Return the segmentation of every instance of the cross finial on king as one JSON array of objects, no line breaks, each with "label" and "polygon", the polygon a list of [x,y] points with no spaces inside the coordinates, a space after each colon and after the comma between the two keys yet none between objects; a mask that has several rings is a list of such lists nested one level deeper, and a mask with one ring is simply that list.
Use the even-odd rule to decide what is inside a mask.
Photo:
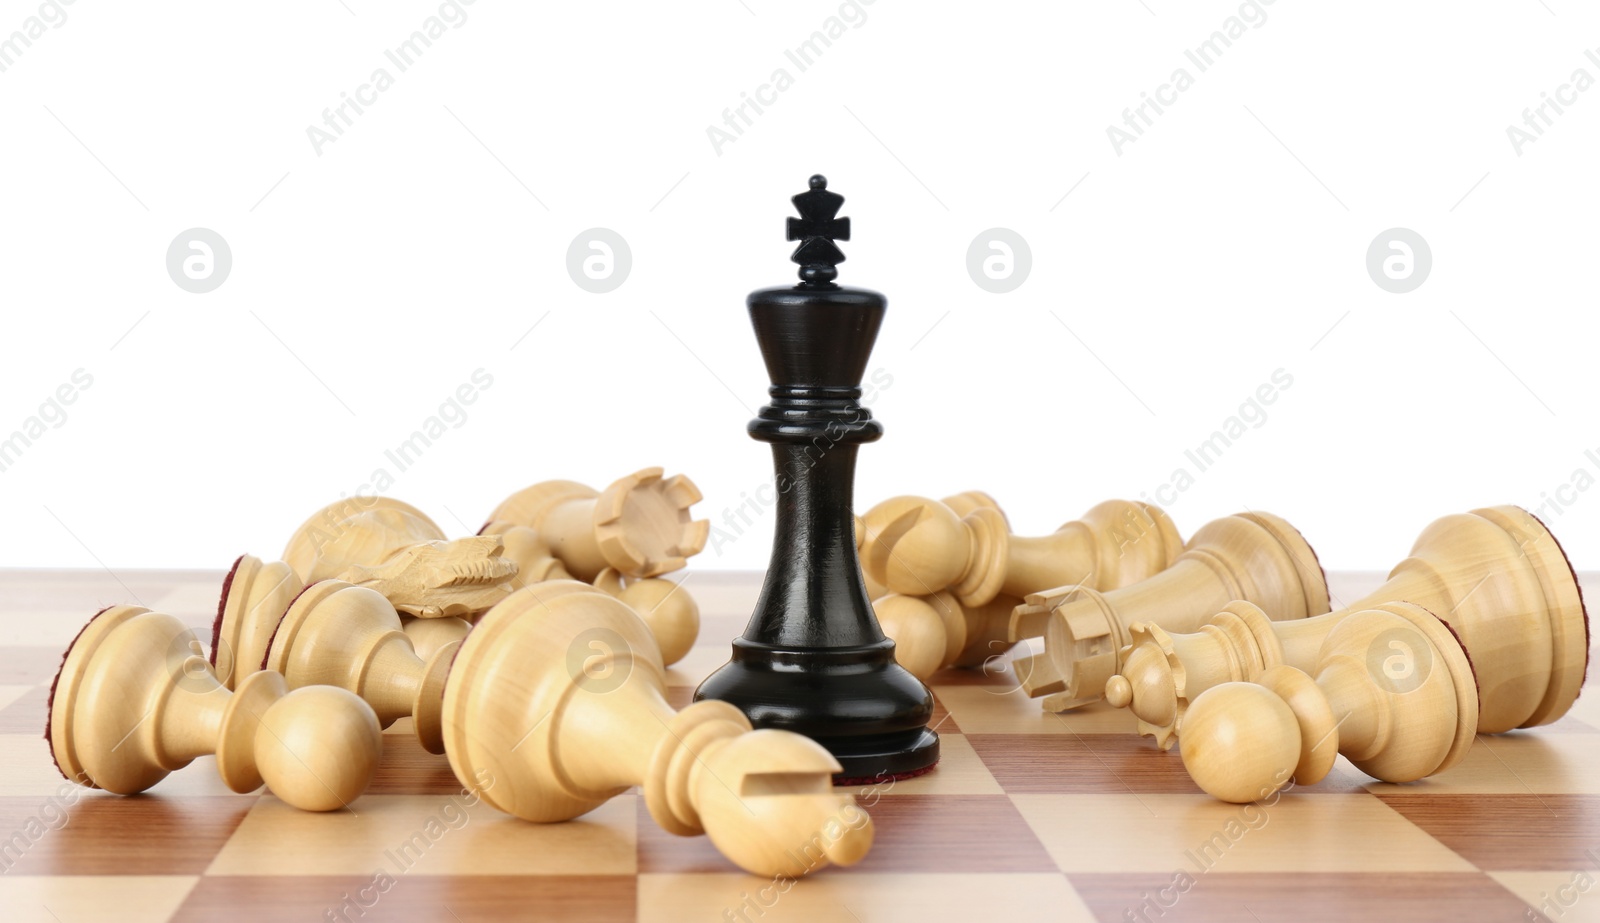
[{"label": "cross finial on king", "polygon": [[803,282],[821,285],[831,284],[837,275],[836,265],[847,258],[833,241],[850,239],[850,219],[836,217],[844,201],[844,196],[827,191],[827,179],[818,173],[809,179],[810,190],[791,198],[801,217],[787,218],[787,239],[802,241],[791,256],[791,260],[801,265],[799,276]]}]

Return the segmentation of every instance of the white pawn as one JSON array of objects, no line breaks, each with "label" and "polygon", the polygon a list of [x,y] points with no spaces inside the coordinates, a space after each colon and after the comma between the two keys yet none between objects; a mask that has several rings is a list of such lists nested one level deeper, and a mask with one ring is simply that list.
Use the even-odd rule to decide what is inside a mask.
[{"label": "white pawn", "polygon": [[372,710],[353,694],[326,686],[288,692],[282,675],[256,671],[230,693],[210,671],[192,631],[174,617],[135,606],[113,606],[97,615],[71,645],[53,685],[47,734],[58,769],[70,780],[119,794],[141,793],[201,755],[215,754],[218,772],[229,789],[246,794],[266,784],[282,801],[308,811],[327,811],[346,806],[363,792],[373,776],[381,751],[381,733]]}]

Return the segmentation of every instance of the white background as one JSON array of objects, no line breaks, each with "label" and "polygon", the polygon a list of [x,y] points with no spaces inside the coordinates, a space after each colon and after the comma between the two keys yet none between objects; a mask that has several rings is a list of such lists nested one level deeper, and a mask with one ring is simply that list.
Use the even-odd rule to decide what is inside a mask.
[{"label": "white background", "polygon": [[[0,253],[6,346],[0,368],[0,437],[19,427],[80,367],[94,382],[0,477],[0,565],[221,568],[243,550],[272,556],[305,515],[388,469],[397,495],[465,533],[512,489],[557,476],[599,485],[648,464],[692,475],[715,522],[770,478],[769,451],[743,433],[767,386],[742,303],[748,290],[794,280],[782,223],[809,173],[826,172],[856,226],[840,281],[885,291],[891,307],[871,365],[893,378],[871,403],[888,434],[860,454],[859,506],[896,494],[989,490],[1023,533],[1047,531],[1106,497],[1151,495],[1278,368],[1294,379],[1266,415],[1169,507],[1182,532],[1244,507],[1274,511],[1302,528],[1330,568],[1389,568],[1432,517],[1485,504],[1551,502],[1579,469],[1600,477],[1595,397],[1598,88],[1586,92],[1518,155],[1505,131],[1582,67],[1599,79],[1600,15],[1573,0],[1488,4],[1276,3],[1203,74],[1184,58],[1240,8],[1226,2],[941,3],[877,0],[802,74],[785,56],[840,9],[836,2],[528,3],[479,0],[403,74],[384,57],[439,9],[437,3],[321,0],[258,5],[79,1],[0,74]],[[166,275],[165,251],[180,230],[214,228],[233,248],[232,275],[210,294],[185,293]],[[567,245],[590,227],[614,228],[632,246],[632,275],[609,295],[583,292],[566,273]],[[1365,271],[1368,243],[1395,226],[1415,229],[1432,245],[1432,275],[1409,295],[1383,292]],[[1032,245],[1032,275],[1009,295],[985,293],[966,274],[967,246],[990,227],[1012,228]],[[467,415],[402,474],[386,457],[480,367],[494,378]],[[1600,491],[1566,490],[1545,516],[1581,567],[1600,567]],[[1185,66],[1195,83],[1119,156],[1105,129]],[[318,155],[306,130],[384,66],[395,83]],[[719,154],[706,131],[783,66],[795,83]],[[692,565],[757,569],[767,563],[771,510]],[[0,34],[22,27],[38,3],[0,2]]]}]

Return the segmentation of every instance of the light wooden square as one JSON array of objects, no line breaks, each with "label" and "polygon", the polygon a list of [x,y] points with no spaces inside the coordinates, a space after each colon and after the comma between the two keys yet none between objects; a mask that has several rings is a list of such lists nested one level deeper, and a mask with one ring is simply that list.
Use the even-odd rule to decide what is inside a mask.
[{"label": "light wooden square", "polygon": [[24,646],[44,646],[64,650],[77,636],[82,628],[102,605],[86,608],[47,608],[26,613],[26,617],[0,618],[0,644],[7,647]]},{"label": "light wooden square", "polygon": [[119,923],[163,923],[177,910],[198,880],[197,876],[8,876],[0,877],[0,901],[6,923],[69,923],[82,920],[115,920]]},{"label": "light wooden square", "polygon": [[934,685],[934,691],[964,734],[1073,734],[1136,733],[1136,721],[1131,712],[1099,704],[1061,713],[1045,712],[1037,699],[1030,699],[1015,686],[959,685]]},{"label": "light wooden square", "polygon": [[636,795],[621,795],[579,819],[559,824],[534,824],[500,812],[483,801],[469,807],[462,796],[367,795],[353,802],[350,809],[320,814],[299,811],[272,797],[264,797],[245,818],[208,870],[209,875],[254,875],[372,874],[381,870],[398,880],[403,875],[513,875],[632,874],[636,869]]},{"label": "light wooden square", "polygon": [[795,882],[776,882],[746,874],[647,874],[639,877],[639,923],[676,923],[687,920],[723,921],[806,920],[869,921],[873,923],[926,923],[930,920],[1049,920],[1053,923],[1089,923],[1094,919],[1063,875],[1049,874],[932,875],[928,874],[859,874],[844,870],[827,870]]},{"label": "light wooden square", "polygon": [[[203,624],[209,627],[217,612],[224,572],[219,571],[214,575],[201,575],[175,583],[165,592],[145,603],[149,608],[174,615],[190,624]],[[201,640],[209,642],[209,632]]]},{"label": "light wooden square", "polygon": [[1275,804],[1230,805],[1204,795],[1012,795],[1011,799],[1063,872],[1186,872],[1192,876],[1233,872],[1331,872],[1472,871],[1475,867],[1371,795],[1298,795],[1283,794]]},{"label": "light wooden square", "polygon": [[[58,793],[67,782],[57,770],[51,756],[49,743],[39,734],[19,735],[0,735],[0,796],[35,796],[44,798]],[[235,795],[222,781],[216,770],[214,757],[205,756],[196,759],[188,766],[170,774],[151,790],[151,794],[162,796]]]},{"label": "light wooden square", "polygon": [[[666,683],[670,686],[697,687],[701,681],[728,661],[731,655],[730,638],[723,642],[712,644],[702,643],[694,646],[686,656],[667,670]],[[706,640],[702,634],[702,641]]]},{"label": "light wooden square", "polygon": [[7,707],[35,688],[29,685],[0,685],[0,709]]},{"label": "light wooden square", "polygon": [[1445,773],[1406,784],[1373,782],[1365,787],[1375,794],[1401,793],[1419,794],[1600,794],[1600,734],[1518,732],[1504,735],[1479,735],[1461,763]]},{"label": "light wooden square", "polygon": [[[1490,872],[1489,876],[1528,904],[1534,912],[1544,914],[1542,918],[1561,923],[1600,923],[1600,863],[1586,869],[1501,872]],[[1525,915],[1522,919],[1542,919]]]}]

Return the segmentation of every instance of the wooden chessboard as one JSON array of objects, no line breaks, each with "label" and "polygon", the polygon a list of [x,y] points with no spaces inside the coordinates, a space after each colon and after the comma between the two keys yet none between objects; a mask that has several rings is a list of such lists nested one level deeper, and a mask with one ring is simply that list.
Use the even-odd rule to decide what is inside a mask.
[{"label": "wooden chessboard", "polygon": [[[631,793],[574,822],[538,827],[465,800],[444,759],[423,753],[405,726],[390,729],[376,783],[347,811],[317,816],[290,809],[271,796],[239,796],[224,789],[206,757],[141,797],[125,798],[63,786],[42,739],[48,686],[63,649],[90,615],[111,602],[134,602],[176,615],[207,632],[222,573],[0,572],[0,915],[6,921],[416,920],[472,922],[500,919],[683,921],[1147,920],[1526,920],[1530,905],[1555,921],[1600,920],[1600,853],[1600,694],[1584,695],[1566,718],[1543,730],[1479,739],[1464,763],[1445,775],[1407,786],[1374,783],[1343,760],[1327,780],[1264,805],[1230,806],[1206,797],[1188,780],[1177,757],[1132,734],[1128,714],[1102,707],[1057,717],[1021,695],[1010,672],[940,674],[934,685],[944,758],[934,774],[862,792],[878,834],[865,862],[786,887],[735,871],[706,841],[663,834]],[[756,597],[759,575],[691,571],[685,579],[705,613],[701,644],[669,674],[674,705],[686,704],[698,679],[723,662]],[[1378,585],[1380,575],[1332,575],[1336,607]],[[1593,574],[1585,580],[1591,599],[1600,599]]]}]

